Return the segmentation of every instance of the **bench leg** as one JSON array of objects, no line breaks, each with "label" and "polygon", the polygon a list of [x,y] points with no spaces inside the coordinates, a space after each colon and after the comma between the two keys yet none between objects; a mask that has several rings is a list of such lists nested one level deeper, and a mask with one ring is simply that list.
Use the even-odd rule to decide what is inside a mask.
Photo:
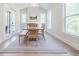
[{"label": "bench leg", "polygon": [[20,35],[19,37],[19,45],[20,43]]}]

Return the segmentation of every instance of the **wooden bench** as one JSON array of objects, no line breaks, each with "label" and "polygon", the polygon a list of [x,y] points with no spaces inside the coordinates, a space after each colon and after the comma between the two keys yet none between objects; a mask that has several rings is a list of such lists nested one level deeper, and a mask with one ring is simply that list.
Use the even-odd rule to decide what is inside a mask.
[{"label": "wooden bench", "polygon": [[19,35],[19,44],[20,42],[20,38],[23,37],[24,37],[24,40],[27,36],[28,31],[26,30],[24,30],[20,32]]}]

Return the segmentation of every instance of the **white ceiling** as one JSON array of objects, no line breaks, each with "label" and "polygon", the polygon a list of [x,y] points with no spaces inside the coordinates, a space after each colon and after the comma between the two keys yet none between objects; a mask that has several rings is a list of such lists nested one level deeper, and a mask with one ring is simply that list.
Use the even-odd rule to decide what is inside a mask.
[{"label": "white ceiling", "polygon": [[[27,8],[30,7],[30,6],[32,3],[8,3],[9,6],[16,9],[18,8],[19,9]],[[44,9],[50,9],[52,7],[52,3],[40,3],[38,4],[39,6],[40,7]],[[35,3],[33,3],[33,4],[34,4]]]}]

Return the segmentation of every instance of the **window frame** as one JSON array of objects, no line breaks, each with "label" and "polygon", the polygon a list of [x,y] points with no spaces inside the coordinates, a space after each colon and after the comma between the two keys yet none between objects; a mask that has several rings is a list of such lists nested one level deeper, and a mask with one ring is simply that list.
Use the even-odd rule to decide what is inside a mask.
[{"label": "window frame", "polygon": [[[46,20],[46,14],[44,13],[40,13],[40,17],[39,15],[40,19],[40,23],[44,23],[45,25],[46,21],[45,18]],[[42,16],[43,16],[43,17],[42,18]]]},{"label": "window frame", "polygon": [[[20,28],[21,30],[24,29],[25,24],[27,26],[26,24],[27,22],[27,14],[25,13],[21,13],[20,11]],[[22,15],[25,14],[26,15],[26,23],[24,23],[22,21]]]},{"label": "window frame", "polygon": [[25,24],[22,20],[23,19],[27,19],[27,17],[25,18],[23,18],[23,15],[27,16],[26,15],[25,13],[22,13],[21,16],[21,24]]},{"label": "window frame", "polygon": [[72,33],[68,32],[67,32],[66,28],[67,30],[66,26],[67,27],[66,21],[66,17],[70,17],[74,16],[79,15],[79,14],[72,15],[66,16],[66,2],[63,7],[64,13],[63,12],[64,18],[64,23],[63,21],[64,25],[63,23],[64,27],[63,25],[64,30],[63,31],[64,33],[73,37],[78,37],[79,39],[79,34]]},{"label": "window frame", "polygon": [[[47,11],[47,29],[51,30],[52,29],[52,18],[51,17],[52,17],[52,11],[50,10]],[[50,14],[51,16],[49,17]],[[50,20],[48,20],[50,18]],[[49,23],[50,23],[50,24]],[[49,24],[49,25],[48,24]],[[50,26],[49,26],[50,25]]]}]

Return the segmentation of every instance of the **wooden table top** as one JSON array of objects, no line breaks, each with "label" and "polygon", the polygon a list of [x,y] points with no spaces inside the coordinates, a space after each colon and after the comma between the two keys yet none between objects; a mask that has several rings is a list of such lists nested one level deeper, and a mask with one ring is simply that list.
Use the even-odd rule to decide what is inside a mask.
[{"label": "wooden table top", "polygon": [[45,28],[37,27],[29,27],[22,30],[28,30],[28,29],[32,30],[36,29],[39,30],[43,30]]}]

